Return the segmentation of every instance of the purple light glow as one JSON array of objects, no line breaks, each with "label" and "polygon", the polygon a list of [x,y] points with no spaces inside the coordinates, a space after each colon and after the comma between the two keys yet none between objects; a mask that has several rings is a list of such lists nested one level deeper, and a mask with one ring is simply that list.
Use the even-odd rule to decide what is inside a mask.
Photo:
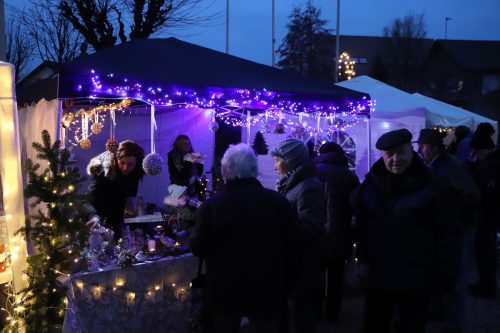
[{"label": "purple light glow", "polygon": [[[234,88],[216,88],[217,92],[201,93],[190,88],[169,87],[171,88],[149,86],[147,90],[142,90],[143,85],[137,82],[129,83],[127,78],[120,80],[115,78],[113,74],[105,75],[105,78],[113,82],[102,82],[98,74],[93,69],[90,81],[90,86],[79,85],[77,90],[82,91],[84,87],[90,91],[92,96],[97,97],[104,91],[107,95],[125,97],[133,97],[154,105],[172,107],[187,106],[218,109],[227,106],[261,111],[279,109],[288,114],[309,113],[318,112],[325,115],[342,111],[344,115],[369,115],[369,100],[363,99],[355,103],[351,102],[340,105],[327,101],[321,102],[311,102],[295,101],[298,97],[291,95],[281,94],[264,89],[262,90]],[[162,92],[167,90],[171,92],[161,96],[156,92]]]}]

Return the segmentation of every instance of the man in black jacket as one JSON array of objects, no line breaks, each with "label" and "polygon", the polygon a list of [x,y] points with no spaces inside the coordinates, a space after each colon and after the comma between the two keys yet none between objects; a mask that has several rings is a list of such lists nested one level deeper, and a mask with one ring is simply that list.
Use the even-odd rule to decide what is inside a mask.
[{"label": "man in black jacket", "polygon": [[469,287],[470,292],[477,296],[487,298],[495,298],[497,294],[496,269],[497,265],[496,245],[498,228],[500,224],[500,149],[496,148],[492,139],[487,136],[475,136],[471,142],[471,153],[472,161],[478,164],[472,173],[475,179],[482,197],[481,215],[478,222],[476,237],[476,257],[479,281]]},{"label": "man in black jacket", "polygon": [[327,142],[320,147],[320,155],[315,158],[318,178],[324,186],[327,209],[326,238],[326,258],[327,280],[327,290],[325,314],[327,320],[336,320],[340,311],[343,294],[343,279],[347,259],[351,258],[352,254],[353,238],[353,232],[351,225],[353,210],[349,202],[351,193],[359,184],[359,179],[348,167],[348,161],[343,149],[337,144],[333,142]]},{"label": "man in black jacket", "polygon": [[444,315],[446,332],[461,332],[463,328],[463,324],[466,318],[465,303],[465,295],[467,279],[470,275],[474,260],[474,240],[477,222],[479,214],[480,195],[477,187],[465,164],[461,161],[446,151],[443,142],[444,135],[436,130],[432,129],[421,129],[418,140],[418,150],[425,163],[429,167],[447,180],[451,186],[459,204],[460,217],[464,227],[463,248],[461,267],[459,278],[456,286],[452,292],[445,294],[442,300],[437,300],[436,305],[431,304],[431,308],[436,307],[433,311],[439,311],[435,314]]},{"label": "man in black jacket", "polygon": [[366,261],[368,272],[368,286],[366,302],[365,320],[366,332],[389,333],[392,319],[397,309],[398,317],[397,331],[408,333],[425,331],[426,317],[429,293],[433,290],[446,292],[453,289],[458,276],[461,254],[461,230],[460,221],[456,216],[456,205],[446,181],[425,166],[413,150],[411,143],[412,134],[407,130],[403,129],[385,133],[377,140],[376,147],[381,150],[382,156],[372,167],[361,185],[353,196],[357,225],[360,235],[360,257]]},{"label": "man in black jacket", "polygon": [[265,189],[256,178],[257,174],[257,161],[252,149],[243,143],[229,148],[225,153],[221,161],[221,169],[225,184],[223,190],[205,202],[199,207],[197,223],[191,235],[190,245],[193,253],[206,260],[208,303],[215,333],[238,332],[242,315],[250,319],[250,330],[254,332],[281,332],[286,325],[282,320],[286,319],[287,297],[293,276],[291,267],[297,256],[295,250],[297,242],[297,226],[290,206],[286,199],[273,190]]}]

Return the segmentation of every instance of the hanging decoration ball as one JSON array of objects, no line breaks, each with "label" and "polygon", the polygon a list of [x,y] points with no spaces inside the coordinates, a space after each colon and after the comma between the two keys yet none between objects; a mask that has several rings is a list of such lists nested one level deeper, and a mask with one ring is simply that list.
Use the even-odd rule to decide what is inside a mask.
[{"label": "hanging decoration ball", "polygon": [[74,116],[73,114],[65,114],[62,116],[61,123],[61,124],[63,128],[67,128],[70,127],[72,121]]},{"label": "hanging decoration ball", "polygon": [[262,125],[262,131],[265,133],[270,133],[270,129],[271,129],[270,123],[266,121],[266,123],[265,121]]},{"label": "hanging decoration ball", "polygon": [[298,138],[302,138],[306,136],[306,129],[301,125],[299,125],[295,127],[293,131],[293,136],[297,137]]},{"label": "hanging decoration ball", "polygon": [[115,139],[111,138],[110,140],[109,138],[105,145],[106,150],[107,150],[113,153],[117,151],[118,149],[118,143]]},{"label": "hanging decoration ball", "polygon": [[143,159],[142,166],[146,174],[153,176],[156,175],[162,171],[163,165],[163,160],[161,156],[159,154],[155,153],[150,153],[152,154],[149,154]]},{"label": "hanging decoration ball", "polygon": [[219,130],[219,123],[218,125],[217,121],[213,121],[209,124],[209,128],[210,132],[215,133]]},{"label": "hanging decoration ball", "polygon": [[91,146],[91,141],[87,138],[83,139],[79,142],[81,148],[85,150],[89,149]]},{"label": "hanging decoration ball", "polygon": [[275,128],[274,131],[275,134],[283,134],[285,133],[285,129],[283,124],[279,123],[277,123]]},{"label": "hanging decoration ball", "polygon": [[97,123],[93,123],[91,127],[91,130],[93,134],[97,135],[101,133],[103,129],[103,124],[101,123],[95,122]]}]

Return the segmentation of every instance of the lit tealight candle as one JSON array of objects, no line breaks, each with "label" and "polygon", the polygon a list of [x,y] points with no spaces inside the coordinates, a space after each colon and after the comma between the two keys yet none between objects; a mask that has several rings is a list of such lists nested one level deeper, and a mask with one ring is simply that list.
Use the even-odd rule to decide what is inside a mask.
[{"label": "lit tealight candle", "polygon": [[151,252],[155,252],[156,250],[156,241],[153,239],[152,239],[148,241],[148,251]]}]

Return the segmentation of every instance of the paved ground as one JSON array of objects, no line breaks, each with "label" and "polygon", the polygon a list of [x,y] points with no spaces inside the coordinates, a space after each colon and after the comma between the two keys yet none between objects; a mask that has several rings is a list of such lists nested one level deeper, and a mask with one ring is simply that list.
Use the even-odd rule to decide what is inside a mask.
[{"label": "paved ground", "polygon": [[[464,333],[500,333],[500,295],[495,299],[488,299],[480,298],[467,294],[467,308],[465,322]],[[334,323],[320,323],[318,333],[362,333],[362,326],[364,299],[361,295],[356,295],[351,293],[351,295],[346,295],[338,322]],[[426,333],[440,333],[442,327],[442,323],[433,321],[428,324]],[[499,257],[497,279],[498,284],[500,287],[500,255]]]},{"label": "paved ground", "polygon": [[[500,333],[500,296],[493,300],[478,298],[467,294],[467,306],[466,323],[464,333]],[[356,295],[348,295],[345,300],[339,320],[335,323],[320,323],[318,333],[358,333],[362,332],[362,325],[364,301],[363,297]],[[442,327],[442,323],[438,322],[429,322],[426,333],[439,333]]]},{"label": "paved ground", "polygon": [[[500,333],[500,295],[495,299],[488,299],[480,298],[467,294],[467,308],[465,322],[464,333]],[[336,323],[320,323],[318,327],[318,333],[362,333],[364,299],[361,294],[356,294],[351,291],[347,291],[339,319]],[[442,323],[437,321],[432,321],[428,323],[426,333],[441,333]],[[499,249],[499,257],[497,277],[498,284],[500,287],[500,247]],[[242,328],[239,333],[247,333],[247,329]]]}]

